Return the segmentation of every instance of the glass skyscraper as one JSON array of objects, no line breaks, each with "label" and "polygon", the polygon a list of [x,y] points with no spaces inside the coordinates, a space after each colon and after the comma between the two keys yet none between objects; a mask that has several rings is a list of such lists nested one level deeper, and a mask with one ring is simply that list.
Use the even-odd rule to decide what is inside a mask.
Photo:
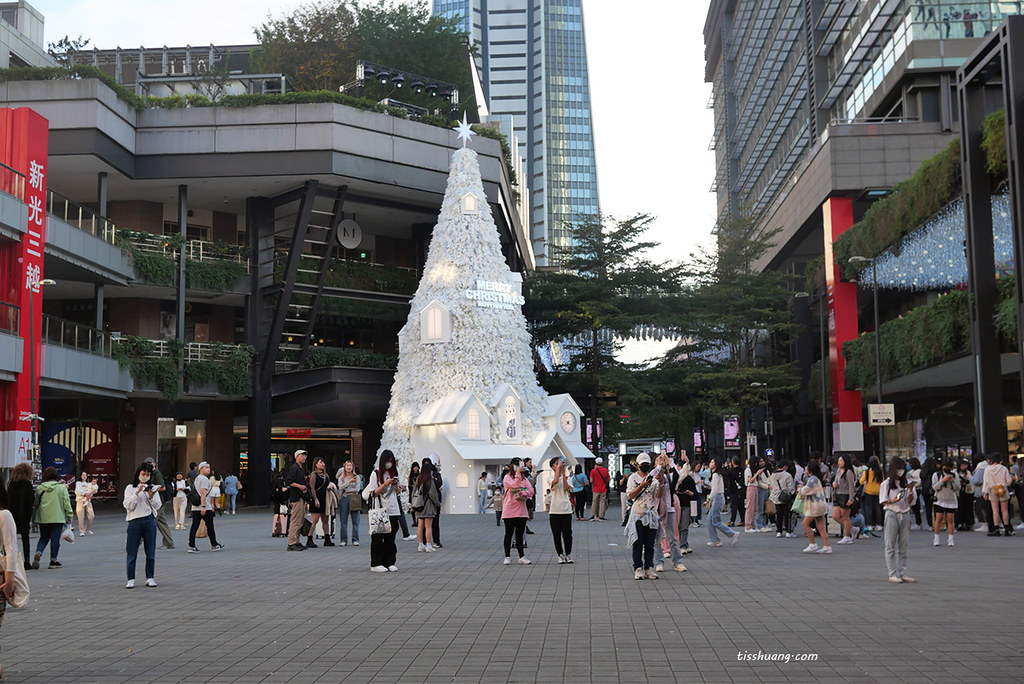
[{"label": "glass skyscraper", "polygon": [[525,163],[525,178],[520,180],[520,191],[529,193],[529,223],[538,265],[556,265],[571,239],[567,223],[600,213],[582,0],[433,0],[434,13],[460,19],[478,50],[477,61],[491,118],[500,120],[505,131],[513,131],[519,142],[519,152]]}]

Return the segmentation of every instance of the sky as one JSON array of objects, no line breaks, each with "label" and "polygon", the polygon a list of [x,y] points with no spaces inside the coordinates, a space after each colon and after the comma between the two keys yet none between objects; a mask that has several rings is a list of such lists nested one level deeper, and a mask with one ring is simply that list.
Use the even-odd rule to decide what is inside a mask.
[{"label": "sky", "polygon": [[[649,256],[659,262],[679,261],[709,241],[715,218],[715,197],[708,191],[714,178],[714,153],[707,150],[713,131],[712,112],[706,107],[712,88],[704,81],[703,28],[709,0],[642,0],[634,5],[637,11],[625,11],[623,3],[608,0],[583,0],[601,206],[603,212],[618,219],[645,212],[658,218],[646,238],[662,246]],[[45,16],[45,41],[54,43],[65,35],[88,38],[100,49],[248,43],[255,42],[254,29],[271,15],[281,16],[303,3],[296,0],[178,0],[173,2],[146,0],[28,0]],[[666,345],[632,345],[627,360],[638,362]]]}]

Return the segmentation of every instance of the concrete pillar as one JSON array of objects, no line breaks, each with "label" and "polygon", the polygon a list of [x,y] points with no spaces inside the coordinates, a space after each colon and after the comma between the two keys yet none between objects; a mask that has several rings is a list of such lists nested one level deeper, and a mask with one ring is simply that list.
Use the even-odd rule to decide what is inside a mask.
[{"label": "concrete pillar", "polygon": [[94,295],[95,317],[94,327],[102,331],[103,329],[103,317],[104,295],[104,284],[96,284],[94,287]]}]

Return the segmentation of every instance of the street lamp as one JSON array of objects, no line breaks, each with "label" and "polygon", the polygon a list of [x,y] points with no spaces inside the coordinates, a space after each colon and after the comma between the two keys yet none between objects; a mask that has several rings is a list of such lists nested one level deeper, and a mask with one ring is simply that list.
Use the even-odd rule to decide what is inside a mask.
[{"label": "street lamp", "polygon": [[[822,437],[822,454],[827,453],[828,449],[827,384],[828,360],[827,351],[827,333],[825,319],[825,297],[822,295],[817,297],[819,305],[820,345],[821,365],[820,372],[820,380],[822,403],[821,415]],[[794,294],[794,298],[810,298],[810,294],[806,292],[798,292]]]},{"label": "street lamp", "polygon": [[55,285],[56,281],[50,279],[34,280],[29,289],[29,328],[30,374],[29,378],[30,390],[30,439],[34,472],[39,472],[41,465],[38,443],[38,423],[40,419],[37,407],[37,382],[35,366],[35,355],[36,343],[34,325],[34,292],[42,286]]},{"label": "street lamp", "polygon": [[[872,281],[875,339],[876,400],[877,405],[883,402],[883,391],[881,365],[880,344],[881,337],[879,305],[878,300],[877,267],[876,260],[861,256],[853,256],[849,258],[848,263],[853,264],[870,263],[872,270]],[[879,426],[878,439],[879,457],[884,464],[886,459],[885,450],[884,426]]]},{"label": "street lamp", "polygon": [[765,413],[764,428],[766,440],[768,443],[768,448],[773,448],[773,443],[772,436],[769,431],[769,405],[768,384],[760,382],[750,382],[750,387],[764,388],[765,394]]}]

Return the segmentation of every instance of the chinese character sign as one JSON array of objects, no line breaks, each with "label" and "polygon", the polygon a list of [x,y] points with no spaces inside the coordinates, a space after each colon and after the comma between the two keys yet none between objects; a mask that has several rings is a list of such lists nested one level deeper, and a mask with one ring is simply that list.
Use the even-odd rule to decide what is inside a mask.
[{"label": "chinese character sign", "polygon": [[29,108],[0,109],[0,161],[24,176],[24,199],[27,219],[24,226],[14,226],[21,234],[21,240],[0,243],[0,300],[17,307],[20,314],[18,332],[23,344],[22,367],[13,382],[0,382],[0,467],[9,467],[33,457],[31,434],[32,414],[38,411],[38,406],[33,407],[33,397],[37,397],[42,355],[40,340],[42,301],[40,283],[44,277],[43,266],[46,226],[46,190],[48,139],[48,121]]}]

